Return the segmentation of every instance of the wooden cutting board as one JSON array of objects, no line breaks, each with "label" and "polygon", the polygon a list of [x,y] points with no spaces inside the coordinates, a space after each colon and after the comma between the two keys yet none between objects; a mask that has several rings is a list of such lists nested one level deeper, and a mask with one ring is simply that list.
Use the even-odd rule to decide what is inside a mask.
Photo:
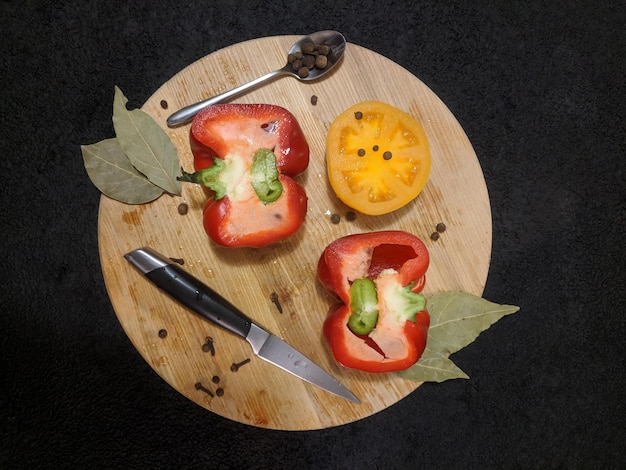
[{"label": "wooden cutting board", "polygon": [[[289,109],[298,119],[308,139],[311,152],[310,168],[299,179],[306,189],[310,201],[306,222],[296,235],[283,242],[261,249],[225,249],[210,242],[202,227],[203,190],[194,185],[184,185],[181,197],[163,196],[149,204],[132,206],[102,196],[99,212],[99,247],[103,273],[110,299],[123,328],[140,354],[165,381],[193,402],[221,416],[257,427],[286,430],[307,430],[331,427],[361,419],[387,408],[416,390],[420,384],[389,374],[370,374],[342,368],[333,360],[322,336],[322,324],[333,301],[316,280],[315,265],[326,244],[346,234],[389,229],[406,230],[424,239],[432,256],[424,292],[426,296],[438,291],[461,290],[482,296],[490,261],[492,234],[490,205],[484,178],[474,150],[459,123],[441,100],[417,78],[397,64],[376,53],[349,43],[342,63],[321,81],[304,83],[290,77],[282,77],[236,100],[247,103],[272,103]],[[372,98],[397,106],[421,121],[429,137],[433,161],[430,179],[420,197],[400,210],[384,216],[357,215],[356,220],[346,220],[348,208],[338,201],[327,183],[324,148],[327,131],[334,118],[351,105]],[[359,397],[362,402],[359,406],[323,391],[253,356],[247,342],[202,320],[165,295],[130,266],[123,254],[147,245],[170,257],[184,260],[184,268],[216,290],[258,322],[322,366]],[[280,36],[247,41],[210,54],[187,67],[162,86],[141,108],[159,122],[177,147],[183,168],[192,171],[192,157],[188,144],[189,125],[169,130],[164,121],[174,110],[225,91],[284,65],[287,51],[299,36]],[[437,242],[428,238],[439,221],[448,227]],[[251,357],[251,361],[232,373],[231,364]],[[215,355],[202,349],[209,336],[213,341]],[[183,201],[189,208],[187,215],[179,215],[177,208]],[[194,387],[200,381],[214,396]],[[331,223],[332,213],[342,216],[338,224]],[[270,299],[275,292],[283,312]],[[312,95],[317,96],[317,105],[311,103]]]}]

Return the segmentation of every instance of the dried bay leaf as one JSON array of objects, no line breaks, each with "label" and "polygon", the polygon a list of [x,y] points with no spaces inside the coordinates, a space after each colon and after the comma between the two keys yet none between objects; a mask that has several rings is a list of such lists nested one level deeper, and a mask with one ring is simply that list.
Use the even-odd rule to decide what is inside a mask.
[{"label": "dried bay leaf", "polygon": [[175,147],[163,129],[146,113],[140,109],[128,110],[126,105],[128,100],[116,85],[113,110],[113,123],[118,141],[133,166],[142,173],[153,183],[171,194],[180,195],[182,190],[182,183],[175,178],[180,175],[180,164],[177,152]]},{"label": "dried bay leaf", "polygon": [[447,380],[459,378],[468,379],[468,375],[459,368],[444,354],[435,351],[427,347],[418,362],[408,369],[398,374],[404,378],[422,382],[426,381],[433,382],[442,382]]},{"label": "dried bay leaf", "polygon": [[93,183],[101,192],[109,197],[128,204],[141,204],[149,202],[157,198],[163,193],[163,189],[153,184],[131,164],[116,138],[111,138],[94,144],[81,146],[84,164],[89,177]]},{"label": "dried bay leaf", "polygon": [[503,317],[518,311],[519,307],[511,305],[501,305],[465,292],[452,291],[437,293],[429,298],[427,306],[431,319],[426,349],[419,361],[410,368],[399,373],[403,377],[408,379],[422,382],[429,381],[440,382],[454,378],[470,378],[447,357],[472,343],[480,334]]}]

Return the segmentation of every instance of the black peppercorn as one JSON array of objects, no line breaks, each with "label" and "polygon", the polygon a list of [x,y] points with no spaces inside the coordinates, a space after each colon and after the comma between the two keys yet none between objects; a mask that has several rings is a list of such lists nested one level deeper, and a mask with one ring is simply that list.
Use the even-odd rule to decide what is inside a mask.
[{"label": "black peppercorn", "polygon": [[161,338],[166,338],[168,333],[167,334],[167,330],[163,329],[162,329],[158,331],[158,336]]},{"label": "black peppercorn", "polygon": [[336,214],[332,214],[330,219],[333,224],[338,224],[340,221],[340,215],[335,213]]},{"label": "black peppercorn", "polygon": [[440,233],[444,232],[446,230],[446,226],[445,224],[440,222],[436,226],[436,231]]},{"label": "black peppercorn", "polygon": [[303,54],[312,54],[315,50],[315,44],[311,42],[307,42],[303,44],[302,43],[301,50]]},{"label": "black peppercorn", "polygon": [[315,60],[314,65],[317,69],[322,69],[326,68],[328,64],[328,60],[326,56],[322,55],[318,55]]},{"label": "black peppercorn", "polygon": [[323,44],[318,46],[318,51],[320,55],[327,56],[330,52],[330,46],[326,45],[327,44]]}]

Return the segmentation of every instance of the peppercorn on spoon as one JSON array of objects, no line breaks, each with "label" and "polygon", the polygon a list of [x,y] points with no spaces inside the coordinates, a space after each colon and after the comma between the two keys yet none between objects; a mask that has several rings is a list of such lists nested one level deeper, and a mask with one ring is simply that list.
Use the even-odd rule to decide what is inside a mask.
[{"label": "peppercorn on spoon", "polygon": [[[185,107],[169,116],[166,123],[170,127],[175,127],[187,123],[201,110],[209,106],[232,99],[270,80],[281,76],[290,75],[302,81],[309,81],[318,79],[328,73],[341,59],[345,51],[346,41],[341,33],[329,30],[312,33],[297,41],[289,50],[287,64],[282,68],[273,71],[235,88],[207,99]],[[319,46],[324,45],[329,47],[328,54],[321,54],[326,57],[326,64],[313,65],[309,67],[305,65],[294,68],[293,61],[289,61],[289,56],[304,52],[302,47],[308,44]]]},{"label": "peppercorn on spoon", "polygon": [[217,325],[245,339],[251,346],[256,356],[311,384],[356,404],[360,404],[360,400],[335,378],[319,366],[275,335],[267,331],[250,319],[238,309],[212,289],[178,266],[170,259],[148,247],[144,247],[130,252],[125,255],[130,264],[162,290],[197,314]]}]

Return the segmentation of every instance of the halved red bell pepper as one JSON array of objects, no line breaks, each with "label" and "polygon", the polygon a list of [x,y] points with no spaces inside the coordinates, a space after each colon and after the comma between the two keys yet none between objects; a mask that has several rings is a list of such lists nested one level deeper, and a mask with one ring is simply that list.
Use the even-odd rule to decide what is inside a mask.
[{"label": "halved red bell pepper", "polygon": [[426,246],[418,237],[403,231],[385,231],[350,235],[336,240],[326,247],[319,260],[317,268],[318,277],[328,292],[339,298],[342,302],[332,307],[324,324],[324,333],[336,360],[344,366],[369,372],[387,372],[407,369],[420,358],[425,348],[430,319],[426,306],[426,299],[420,293],[425,283],[425,274],[429,264],[429,256]]},{"label": "halved red bell pepper", "polygon": [[203,184],[208,190],[209,198],[203,210],[204,228],[211,239],[219,245],[233,247],[261,247],[285,238],[297,232],[305,220],[307,208],[307,197],[303,187],[291,178],[305,171],[309,162],[309,147],[296,118],[287,110],[278,106],[266,104],[220,104],[206,108],[197,114],[191,125],[190,144],[194,159],[195,174],[184,173],[181,180]]}]

